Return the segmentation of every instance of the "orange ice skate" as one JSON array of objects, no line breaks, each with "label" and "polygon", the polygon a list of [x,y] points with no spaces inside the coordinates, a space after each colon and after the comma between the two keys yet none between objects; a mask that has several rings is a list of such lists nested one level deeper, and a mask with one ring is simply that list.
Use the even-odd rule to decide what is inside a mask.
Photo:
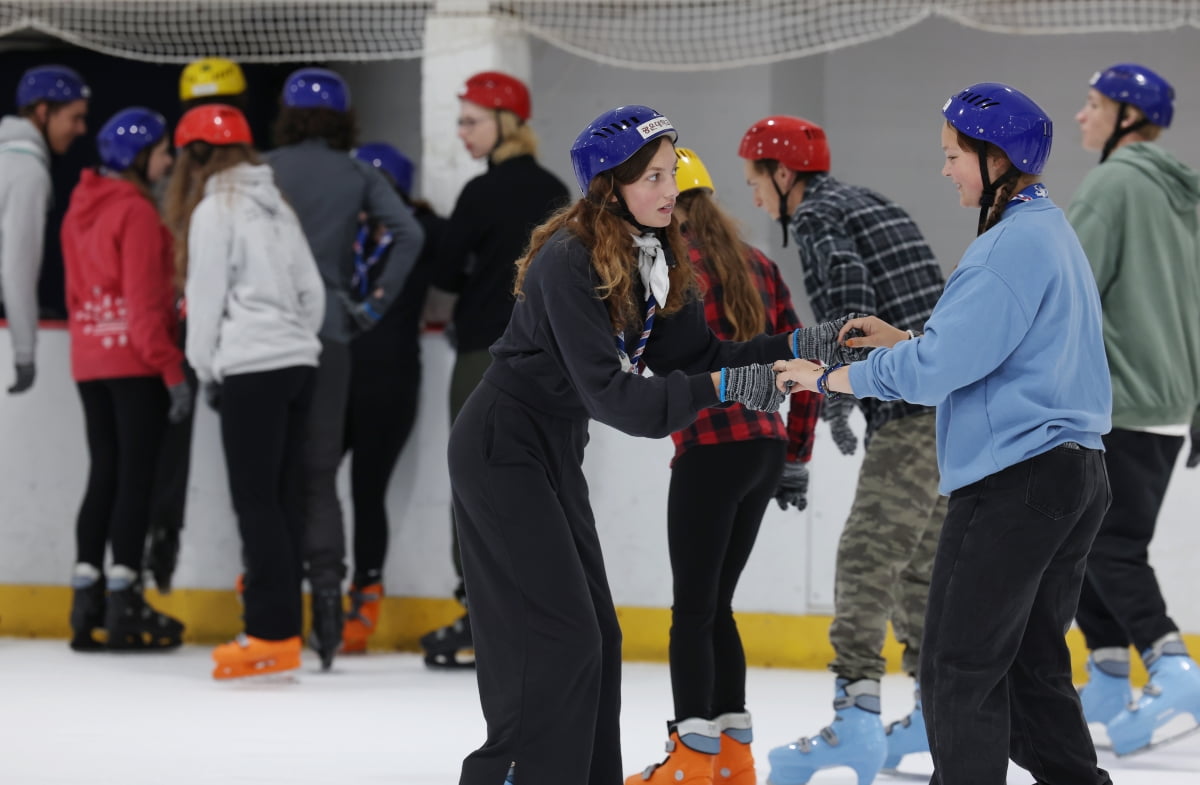
[{"label": "orange ice skate", "polygon": [[666,744],[667,758],[660,763],[649,766],[642,772],[626,778],[625,785],[714,785],[714,762],[721,742],[719,730],[713,721],[697,718],[689,718],[676,723],[669,723],[669,739]]},{"label": "orange ice skate", "polygon": [[383,592],[381,583],[374,583],[360,589],[352,585],[349,590],[351,606],[344,623],[342,649],[342,653],[366,653],[368,638],[375,632],[380,612]]},{"label": "orange ice skate", "polygon": [[213,675],[214,679],[222,680],[264,675],[294,670],[300,668],[302,643],[300,637],[296,636],[282,640],[265,640],[240,633],[235,640],[215,648],[211,654],[215,664]]},{"label": "orange ice skate", "polygon": [[751,717],[747,712],[722,714],[714,720],[722,732],[720,749],[715,759],[713,778],[715,785],[756,785],[757,781],[754,762],[750,747],[752,736]]}]

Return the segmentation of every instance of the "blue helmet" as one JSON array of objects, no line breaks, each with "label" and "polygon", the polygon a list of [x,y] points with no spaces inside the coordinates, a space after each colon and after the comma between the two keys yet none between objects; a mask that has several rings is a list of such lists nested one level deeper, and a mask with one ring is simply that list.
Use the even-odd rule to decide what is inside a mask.
[{"label": "blue helmet", "polygon": [[351,103],[349,87],[341,76],[331,70],[319,68],[302,68],[291,73],[285,82],[282,93],[283,103],[288,107],[305,109],[321,108],[339,112],[348,112]]},{"label": "blue helmet", "polygon": [[582,193],[586,194],[593,178],[600,173],[613,169],[626,161],[649,142],[662,137],[669,137],[673,143],[677,138],[677,132],[669,120],[654,109],[643,105],[628,105],[615,108],[600,115],[581,132],[571,147],[571,157],[576,178]]},{"label": "blue helmet", "polygon": [[97,136],[97,143],[102,165],[111,170],[120,172],[129,168],[142,150],[154,146],[165,137],[167,128],[166,120],[161,114],[145,107],[129,107],[116,113],[102,126]]},{"label": "blue helmet", "polygon": [[1029,98],[1013,88],[1000,83],[981,83],[969,87],[947,100],[942,109],[943,114],[952,127],[969,137],[996,145],[1006,154],[1016,169],[1027,174],[1040,174],[1043,170],[1051,149],[1053,126],[1048,114]]},{"label": "blue helmet", "polygon": [[1145,66],[1129,63],[1114,65],[1093,75],[1089,82],[1090,86],[1114,101],[1136,107],[1144,113],[1149,123],[1168,128],[1173,118],[1174,89],[1166,80]]},{"label": "blue helmet", "polygon": [[375,142],[362,145],[353,151],[354,157],[380,170],[389,176],[396,187],[406,195],[411,195],[412,191],[414,172],[414,163],[396,148],[386,143],[380,142]]},{"label": "blue helmet", "polygon": [[90,89],[76,71],[68,67],[60,65],[47,65],[32,68],[26,71],[19,80],[16,95],[16,104],[18,111],[41,101],[65,103],[90,97]]}]

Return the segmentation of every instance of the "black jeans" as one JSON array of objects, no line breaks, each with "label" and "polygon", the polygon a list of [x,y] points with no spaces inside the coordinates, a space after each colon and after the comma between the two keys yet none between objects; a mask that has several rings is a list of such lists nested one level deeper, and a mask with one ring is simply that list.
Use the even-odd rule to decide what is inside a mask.
[{"label": "black jeans", "polygon": [[777,490],[786,451],[786,442],[769,439],[754,440],[692,447],[676,459],[671,476],[668,504],[668,542],[673,581],[673,601],[669,656],[676,721],[691,717],[711,718],[725,713],[745,711],[746,661],[731,605],[736,586],[754,545],[766,507]]},{"label": "black jeans", "polygon": [[470,608],[481,704],[487,725],[487,742],[464,760],[459,785],[499,785],[513,760],[517,763],[517,780],[523,785],[617,785],[623,782],[619,729],[621,654],[621,636],[582,466],[588,422],[547,416],[512,398],[485,380],[475,389],[456,420],[450,437],[449,460],[454,506]]},{"label": "black jeans", "polygon": [[387,491],[393,471],[415,423],[421,382],[421,367],[419,353],[404,350],[386,329],[388,324],[381,324],[371,331],[356,337],[351,346],[351,379],[345,425],[345,449],[351,453],[350,480],[354,514],[353,538],[354,582],[360,588],[380,580],[389,544],[389,524],[386,508]]},{"label": "black jeans", "polygon": [[1155,530],[1157,518],[1184,438],[1123,430],[1114,430],[1104,437],[1113,498],[1090,553],[1085,581],[1076,618],[1090,649],[1133,646],[1143,652],[1161,637],[1179,629],[1167,614],[1166,604],[1148,557],[1148,549]]},{"label": "black jeans", "polygon": [[83,407],[90,464],[87,485],[76,523],[77,561],[103,569],[106,546],[111,540],[113,563],[130,568],[140,574],[150,517],[150,500],[164,432],[167,426],[168,394],[160,377],[126,377],[79,382],[77,386]]},{"label": "black jeans", "polygon": [[305,524],[303,556],[311,589],[340,587],[346,571],[344,520],[336,485],[336,479],[344,452],[344,432],[349,391],[351,359],[349,345],[321,338],[322,350],[315,378],[302,449],[305,478],[303,488]]},{"label": "black jeans", "polygon": [[222,436],[230,490],[242,542],[245,565],[244,617],[246,634],[269,640],[281,640],[301,634],[301,561],[304,527],[302,486],[304,481],[302,448],[314,383],[314,369],[305,365],[270,371],[230,375],[223,382],[220,410]]},{"label": "black jeans", "polygon": [[1097,765],[1095,751],[1073,683],[1065,633],[1074,617],[1088,553],[1110,499],[1102,452],[1062,445],[953,492],[933,568],[920,673],[924,715],[935,769],[930,785],[1004,785],[1009,757],[1045,785],[1105,785],[1112,780]]}]

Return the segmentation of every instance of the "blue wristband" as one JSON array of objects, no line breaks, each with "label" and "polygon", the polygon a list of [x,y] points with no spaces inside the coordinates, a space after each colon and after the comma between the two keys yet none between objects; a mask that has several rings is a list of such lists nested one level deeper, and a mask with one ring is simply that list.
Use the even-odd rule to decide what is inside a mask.
[{"label": "blue wristband", "polygon": [[798,347],[799,327],[798,329],[793,330],[790,343],[793,359],[799,359]]},{"label": "blue wristband", "polygon": [[374,309],[369,301],[363,301],[363,310],[373,321],[377,321],[381,318],[379,313]]},{"label": "blue wristband", "polygon": [[727,368],[722,368],[720,372],[719,385],[719,398],[721,402],[726,402],[726,396]]},{"label": "blue wristband", "polygon": [[830,393],[827,388],[828,377],[830,373],[844,366],[844,363],[837,363],[832,366],[827,367],[820,377],[818,378],[816,386],[819,393],[823,395],[829,395]]}]

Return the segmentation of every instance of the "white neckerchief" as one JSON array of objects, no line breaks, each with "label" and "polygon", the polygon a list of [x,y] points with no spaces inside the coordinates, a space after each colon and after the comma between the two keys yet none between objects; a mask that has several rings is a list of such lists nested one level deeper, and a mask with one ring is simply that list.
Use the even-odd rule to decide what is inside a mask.
[{"label": "white neckerchief", "polygon": [[660,240],[654,233],[645,235],[632,235],[633,242],[639,249],[638,267],[647,297],[652,293],[659,306],[664,307],[667,301],[670,281],[666,257]]}]

